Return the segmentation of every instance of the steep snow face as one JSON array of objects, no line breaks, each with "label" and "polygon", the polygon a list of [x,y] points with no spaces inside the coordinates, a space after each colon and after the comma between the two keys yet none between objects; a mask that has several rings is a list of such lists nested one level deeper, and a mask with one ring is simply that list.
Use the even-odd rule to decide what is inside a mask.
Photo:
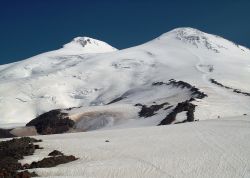
[{"label": "steep snow face", "polygon": [[[140,118],[137,113],[139,109],[134,105],[138,103],[148,106],[168,102],[173,105],[191,98],[190,92],[178,88],[161,88],[151,86],[155,82],[167,82],[171,79],[181,80],[195,86],[208,95],[205,99],[193,101],[197,106],[195,113],[196,119],[213,119],[219,117],[227,117],[248,114],[250,110],[250,97],[216,85],[210,82],[211,78],[226,86],[246,92],[250,92],[249,78],[250,74],[250,51],[246,48],[236,45],[225,39],[190,28],[180,28],[169,32],[145,44],[127,49],[103,53],[92,53],[83,50],[91,46],[103,46],[86,38],[77,38],[63,48],[36,56],[16,63],[0,66],[0,108],[1,118],[0,123],[27,122],[39,115],[50,110],[58,108],[82,107],[88,109],[80,109],[74,118],[81,123],[91,119],[87,113],[90,109],[96,122],[100,115],[108,113],[109,123],[116,123],[113,126],[124,121],[131,124],[122,123],[130,127],[134,125],[140,126],[155,124],[166,116],[169,110],[160,110],[158,114],[145,118]],[[119,102],[107,104],[122,96],[129,96],[125,98],[120,98]],[[107,119],[100,118],[106,123]],[[112,107],[116,110],[112,113]],[[101,121],[97,125],[103,125]]]},{"label": "steep snow face", "polygon": [[99,53],[112,52],[117,50],[117,49],[102,41],[97,40],[92,38],[86,37],[75,37],[71,42],[64,45],[63,47],[68,50],[80,50],[85,53]]}]

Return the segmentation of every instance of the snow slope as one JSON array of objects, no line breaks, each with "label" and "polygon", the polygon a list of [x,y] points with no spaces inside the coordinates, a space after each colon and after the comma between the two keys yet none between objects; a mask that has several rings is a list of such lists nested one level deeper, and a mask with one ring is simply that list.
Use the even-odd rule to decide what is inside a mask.
[{"label": "snow slope", "polygon": [[[244,116],[240,117],[216,120],[212,120],[165,126],[159,126],[130,129],[125,129],[102,131],[85,132],[77,133],[43,136],[37,137],[44,141],[38,144],[45,149],[35,151],[35,155],[26,157],[20,162],[28,163],[42,159],[55,149],[61,151],[67,155],[71,154],[77,156],[79,160],[52,168],[45,168],[33,169],[39,176],[46,177],[55,177],[108,178],[112,177],[121,178],[129,177],[158,178],[175,178],[182,177],[191,178],[195,177],[212,178],[246,178],[250,176],[250,143],[249,139],[250,133],[250,127],[249,116]],[[109,143],[104,141],[109,139]]]},{"label": "snow slope", "polygon": [[[196,105],[195,118],[200,120],[237,116],[250,113],[250,97],[232,91],[209,82],[211,78],[227,86],[250,93],[250,50],[220,37],[202,32],[191,28],[178,28],[164,34],[157,38],[142,45],[122,50],[117,50],[103,42],[89,38],[81,37],[76,38],[61,49],[38,55],[20,62],[0,66],[0,101],[1,125],[9,123],[26,123],[41,114],[50,110],[59,108],[82,107],[71,111],[72,119],[78,120],[81,125],[90,125],[91,130],[108,126],[108,128],[117,127],[129,127],[151,125],[157,125],[166,115],[170,110],[160,110],[155,116],[141,119],[138,115],[139,108],[134,105],[138,103],[149,106],[155,103],[160,104],[167,102],[174,106],[178,103],[191,98],[190,92],[178,88],[164,87],[152,87],[153,82],[167,82],[171,79],[181,80],[195,86],[208,95],[205,99],[193,101]],[[124,95],[129,97],[108,105],[112,101]]]}]

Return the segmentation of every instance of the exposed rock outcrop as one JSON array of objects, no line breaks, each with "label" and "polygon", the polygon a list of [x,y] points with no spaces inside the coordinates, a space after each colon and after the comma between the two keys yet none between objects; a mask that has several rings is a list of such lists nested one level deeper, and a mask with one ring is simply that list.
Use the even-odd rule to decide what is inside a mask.
[{"label": "exposed rock outcrop", "polygon": [[74,126],[74,121],[70,119],[69,118],[67,113],[64,113],[59,109],[55,110],[53,110],[43,114],[32,120],[28,123],[27,122],[26,126],[35,126],[38,133],[41,134],[45,135],[48,134],[57,134],[66,132]]},{"label": "exposed rock outcrop", "polygon": [[155,104],[150,106],[143,105],[141,104],[137,104],[134,106],[140,106],[141,108],[140,112],[139,113],[139,117],[150,117],[156,114],[156,112],[163,108],[165,105],[169,105],[169,103],[165,102],[166,103],[158,104],[159,105]]},{"label": "exposed rock outcrop", "polygon": [[[45,168],[57,166],[57,165],[67,163],[79,159],[72,155],[68,156],[65,156],[64,154],[57,150],[52,151],[49,155],[51,157],[48,157],[36,162],[32,162],[30,165],[26,164],[22,165],[22,164],[18,162],[18,160],[23,159],[24,156],[33,155],[35,149],[42,149],[38,146],[40,145],[36,145],[33,143],[40,142],[42,141],[33,138],[27,137],[24,137],[20,138],[16,138],[11,140],[5,141],[0,142],[0,178],[29,178],[35,176],[39,176],[34,172],[30,172],[23,169],[41,168]],[[20,171],[20,170],[24,170],[25,171]]]},{"label": "exposed rock outcrop", "polygon": [[178,88],[185,88],[190,89],[191,93],[192,91],[192,96],[193,98],[202,99],[205,97],[207,97],[207,93],[206,95],[205,93],[200,91],[199,89],[194,86],[193,86],[186,82],[182,81],[177,81],[173,79],[170,79],[172,80],[168,80],[170,81],[166,83],[162,82],[155,82],[152,84],[153,86],[162,85],[168,85]]},{"label": "exposed rock outcrop", "polygon": [[231,90],[236,93],[242,94],[246,96],[250,96],[250,93],[241,91],[240,89],[235,89],[231,87],[226,86],[220,83],[214,79],[210,79],[210,82],[224,88]]},{"label": "exposed rock outcrop", "polygon": [[194,117],[195,105],[191,103],[189,102],[191,101],[187,101],[179,103],[178,104],[178,105],[159,123],[159,125],[167,125],[173,123],[173,121],[175,121],[177,114],[184,111],[187,111],[187,116],[186,120],[182,121],[182,123],[185,122],[190,122],[194,121]]},{"label": "exposed rock outcrop", "polygon": [[62,155],[58,155],[60,156],[56,156],[44,158],[41,161],[33,162],[30,164],[29,169],[38,168],[45,168],[54,167],[60,164],[63,164],[77,160],[79,158],[76,158],[76,157],[72,155],[68,156]]},{"label": "exposed rock outcrop", "polygon": [[18,162],[18,160],[23,159],[24,156],[32,155],[34,153],[35,149],[40,149],[39,145],[35,145],[34,143],[36,142],[40,142],[42,140],[38,140],[33,138],[26,137],[15,139],[0,142],[0,178],[14,178],[12,177],[21,178],[28,178],[35,174],[33,173],[29,173],[28,171],[22,172],[18,172],[16,171],[21,170],[25,168]]},{"label": "exposed rock outcrop", "polygon": [[176,119],[176,115],[181,112],[186,111],[187,111],[187,118],[184,120],[180,122],[176,122],[178,123],[191,122],[195,120],[194,117],[194,113],[196,105],[190,103],[196,99],[202,99],[208,95],[203,92],[202,92],[197,88],[194,86],[193,86],[186,82],[182,81],[177,81],[173,79],[172,79],[168,81],[170,82],[165,83],[163,82],[156,82],[151,85],[157,86],[155,85],[168,85],[179,88],[185,88],[190,90],[191,92],[191,97],[189,100],[182,102],[178,103],[176,107],[158,124],[161,125],[167,125],[173,123]]},{"label": "exposed rock outcrop", "polygon": [[51,152],[47,155],[50,156],[63,156],[63,153],[57,150],[55,150]]}]

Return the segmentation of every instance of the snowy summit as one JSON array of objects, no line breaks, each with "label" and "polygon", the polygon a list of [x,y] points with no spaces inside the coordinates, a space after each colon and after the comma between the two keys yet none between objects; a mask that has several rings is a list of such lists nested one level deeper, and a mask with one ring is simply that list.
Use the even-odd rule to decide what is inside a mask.
[{"label": "snowy summit", "polygon": [[112,52],[117,50],[117,49],[102,41],[87,37],[76,37],[70,42],[64,45],[63,48],[71,50],[80,50],[84,53],[99,53]]}]

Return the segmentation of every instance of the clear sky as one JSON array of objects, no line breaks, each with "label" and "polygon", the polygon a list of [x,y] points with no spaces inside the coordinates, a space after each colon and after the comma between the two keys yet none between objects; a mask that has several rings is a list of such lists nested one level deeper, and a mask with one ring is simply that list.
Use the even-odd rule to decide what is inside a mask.
[{"label": "clear sky", "polygon": [[177,27],[193,27],[209,33],[220,35],[239,44],[250,47],[250,0],[0,0],[0,64],[8,63],[21,60],[46,51],[57,49],[77,36],[87,36],[104,41],[119,49],[130,47],[146,42],[164,33]]}]

